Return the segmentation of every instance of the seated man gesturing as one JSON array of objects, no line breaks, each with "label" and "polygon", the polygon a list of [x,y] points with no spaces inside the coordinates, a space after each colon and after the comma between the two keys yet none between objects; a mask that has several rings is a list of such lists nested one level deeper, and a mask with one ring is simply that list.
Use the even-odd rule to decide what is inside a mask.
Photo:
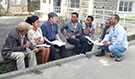
[{"label": "seated man gesturing", "polygon": [[25,69],[25,61],[24,61],[26,54],[28,57],[29,67],[35,66],[37,65],[35,53],[34,54],[35,49],[33,50],[32,46],[31,48],[31,43],[29,41],[27,37],[27,33],[30,25],[29,24],[25,22],[20,22],[22,23],[19,23],[17,27],[12,30],[8,35],[8,37],[7,37],[4,45],[2,49],[2,54],[4,58],[13,59],[17,60],[16,61],[17,67],[18,70],[23,69]]}]

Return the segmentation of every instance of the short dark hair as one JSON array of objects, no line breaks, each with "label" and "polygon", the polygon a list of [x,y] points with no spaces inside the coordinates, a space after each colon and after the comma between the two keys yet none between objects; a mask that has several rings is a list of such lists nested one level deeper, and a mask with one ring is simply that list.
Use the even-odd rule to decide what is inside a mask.
[{"label": "short dark hair", "polygon": [[56,16],[58,17],[59,16],[55,13],[53,12],[49,12],[51,13],[48,13],[48,19],[52,18]]},{"label": "short dark hair", "polygon": [[116,17],[115,18],[119,23],[120,18],[118,14],[117,14],[112,15]]},{"label": "short dark hair", "polygon": [[26,17],[28,18],[24,21],[32,25],[32,23],[34,23],[37,19],[38,21],[39,17],[35,15],[31,15],[33,16]]},{"label": "short dark hair", "polygon": [[87,18],[91,18],[92,22],[94,19],[94,17],[89,15],[88,17],[87,15]]},{"label": "short dark hair", "polygon": [[76,15],[78,19],[79,15],[77,12],[72,12],[72,15]]}]

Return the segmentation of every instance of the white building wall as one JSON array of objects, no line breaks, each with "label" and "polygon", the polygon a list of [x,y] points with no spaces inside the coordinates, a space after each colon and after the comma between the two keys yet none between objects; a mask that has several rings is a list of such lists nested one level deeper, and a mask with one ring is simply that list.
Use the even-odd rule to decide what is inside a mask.
[{"label": "white building wall", "polygon": [[61,0],[61,10],[60,14],[63,16],[67,17],[68,15],[67,16],[68,12],[67,13],[68,9],[68,0]]},{"label": "white building wall", "polygon": [[88,15],[93,15],[94,4],[94,0],[89,0],[89,4],[88,11]]},{"label": "white building wall", "polygon": [[134,1],[132,9],[133,12],[135,12],[135,1]]},{"label": "white building wall", "polygon": [[61,13],[60,14],[65,17],[68,18],[71,14],[73,12],[78,12],[79,14],[79,8],[74,8],[70,7],[71,2],[69,1],[71,0],[60,0],[62,1],[61,6]]},{"label": "white building wall", "polygon": [[46,0],[46,3],[43,2],[43,0],[40,0],[40,10],[46,13],[52,12],[53,10],[53,0],[51,0],[51,3],[49,3],[49,0]]}]

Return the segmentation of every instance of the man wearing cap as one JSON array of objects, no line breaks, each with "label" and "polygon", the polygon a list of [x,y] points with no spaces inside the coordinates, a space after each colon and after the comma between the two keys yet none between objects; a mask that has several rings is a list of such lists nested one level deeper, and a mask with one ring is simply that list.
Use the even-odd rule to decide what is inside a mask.
[{"label": "man wearing cap", "polygon": [[48,20],[43,23],[41,27],[42,32],[45,40],[47,43],[51,45],[51,52],[52,50],[51,55],[51,59],[54,60],[55,60],[55,58],[56,50],[54,49],[59,49],[59,51],[61,58],[64,58],[65,56],[64,52],[65,50],[65,46],[64,45],[62,46],[58,46],[53,44],[52,42],[56,40],[60,40],[61,42],[61,40],[58,34],[58,24],[57,26],[58,20],[58,15],[56,13],[52,12],[51,11],[48,15]]}]

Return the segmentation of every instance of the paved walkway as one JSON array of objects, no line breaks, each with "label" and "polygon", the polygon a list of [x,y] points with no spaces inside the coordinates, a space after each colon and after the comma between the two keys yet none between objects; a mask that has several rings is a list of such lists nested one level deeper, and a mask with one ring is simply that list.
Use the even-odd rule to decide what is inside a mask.
[{"label": "paved walkway", "polygon": [[9,79],[30,79],[28,78],[35,79],[134,79],[135,77],[134,73],[135,73],[134,69],[135,65],[134,61],[135,59],[135,55],[134,50],[135,52],[135,45],[134,47],[135,42],[134,40],[130,46],[127,52],[127,54],[124,60],[125,61],[120,62],[116,62],[112,59],[105,57],[97,57],[93,56],[93,57],[89,59],[87,58],[83,58],[76,60],[63,64],[60,66],[56,66],[46,69],[44,69],[40,70],[44,73],[39,74],[31,73],[27,73],[23,75],[12,78]]}]

